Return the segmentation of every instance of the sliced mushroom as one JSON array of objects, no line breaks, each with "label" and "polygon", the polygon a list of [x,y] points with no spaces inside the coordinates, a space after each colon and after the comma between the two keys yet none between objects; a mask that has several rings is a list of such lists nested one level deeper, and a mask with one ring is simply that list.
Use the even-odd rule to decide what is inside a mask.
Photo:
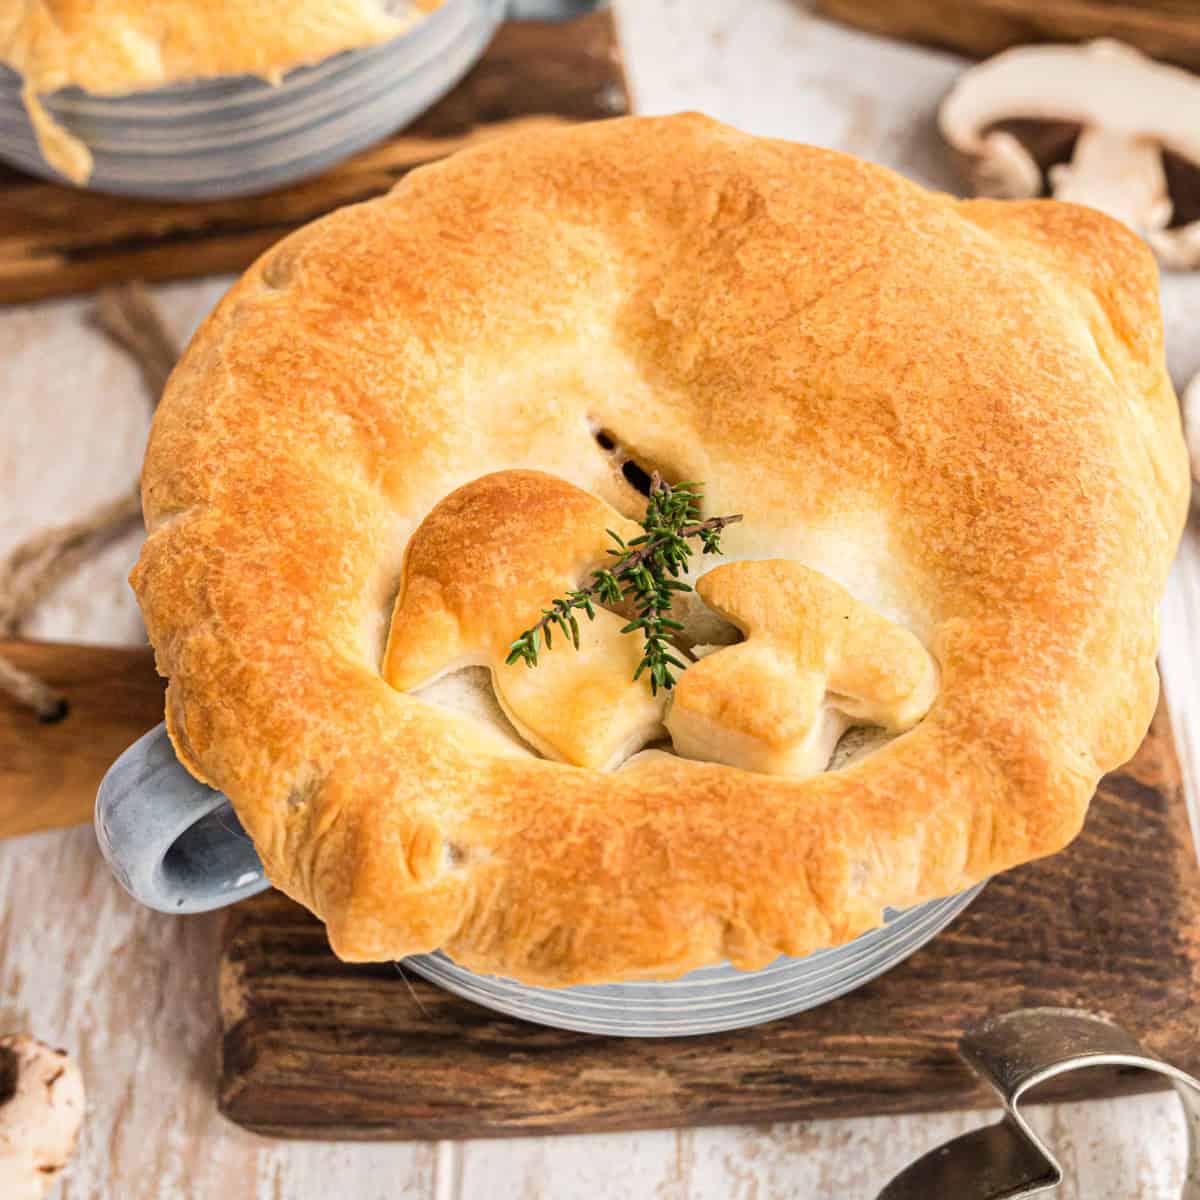
[{"label": "sliced mushroom", "polygon": [[0,1037],[0,1195],[6,1200],[43,1200],[72,1156],[84,1111],[84,1087],[79,1069],[64,1051],[53,1049],[26,1035]]},{"label": "sliced mushroom", "polygon": [[[1157,63],[1130,47],[1108,39],[1077,46],[1028,46],[1006,51],[965,72],[942,102],[938,122],[944,138],[964,156],[971,184],[978,195],[1028,199],[1048,192],[1058,199],[1088,205],[1121,220],[1147,239],[1165,266],[1176,268],[1200,267],[1200,219],[1183,193],[1193,190],[1200,163],[1200,79],[1185,70]],[[1053,124],[1054,139],[1037,138],[1037,123]],[[1046,149],[1052,144],[1068,161],[1047,161]],[[1077,137],[1062,136],[1065,124],[1079,128]]]}]

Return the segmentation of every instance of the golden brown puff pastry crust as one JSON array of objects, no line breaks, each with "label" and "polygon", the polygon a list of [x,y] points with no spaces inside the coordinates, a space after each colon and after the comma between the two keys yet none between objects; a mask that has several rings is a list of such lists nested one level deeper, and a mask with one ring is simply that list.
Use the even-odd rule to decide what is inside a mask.
[{"label": "golden brown puff pastry crust", "polygon": [[[956,201],[841,153],[749,137],[697,116],[624,120],[503,140],[412,174],[386,197],[334,213],[281,242],[247,272],[200,329],[165,393],[148,450],[143,485],[149,536],[133,579],[168,687],[168,727],[186,766],[232,798],[276,885],[324,918],[335,952],[351,961],[392,958],[441,946],[464,966],[543,984],[667,977],[726,958],[744,969],[845,941],[879,922],[882,909],[940,896],[1066,844],[1079,829],[1098,777],[1133,753],[1156,705],[1157,605],[1186,510],[1187,473],[1174,396],[1165,371],[1153,260],[1138,238],[1102,214],[1052,202]],[[858,603],[912,634],[937,664],[936,698],[916,727],[847,768],[800,780],[650,752],[612,773],[546,760],[383,680],[383,646],[413,532],[457,488],[495,472],[542,471],[636,519],[642,506],[594,435],[598,430],[671,478],[704,480],[707,512],[746,515],[724,535],[728,559],[799,563],[838,586],[822,604]],[[921,654],[877,630],[911,670],[919,693]]]},{"label": "golden brown puff pastry crust", "polygon": [[0,60],[19,73],[25,81],[24,97],[47,160],[77,182],[86,180],[92,162],[85,146],[49,119],[38,98],[71,84],[98,95],[121,95],[176,82],[226,75],[255,74],[276,83],[286,71],[349,49],[380,43],[404,31],[413,21],[404,12],[435,8],[441,0],[418,0],[389,6],[382,0],[139,0],[7,0],[0,8]]}]

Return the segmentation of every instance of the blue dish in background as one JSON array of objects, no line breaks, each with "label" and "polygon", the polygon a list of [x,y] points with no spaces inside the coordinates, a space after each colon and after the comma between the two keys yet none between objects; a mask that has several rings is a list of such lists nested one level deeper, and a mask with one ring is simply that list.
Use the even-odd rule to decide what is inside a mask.
[{"label": "blue dish in background", "polygon": [[[599,0],[444,0],[440,7],[418,19],[410,30],[380,45],[347,51],[287,73],[277,86],[250,75],[179,83],[117,97],[97,96],[72,87],[41,97],[46,110],[58,124],[89,146],[95,165],[86,187],[99,191],[158,199],[201,200],[259,193],[312,176],[414,120],[460,81],[479,59],[504,19],[567,19],[602,6]],[[62,183],[66,179],[43,159],[21,96],[21,77],[0,65],[0,158],[30,173]]]}]

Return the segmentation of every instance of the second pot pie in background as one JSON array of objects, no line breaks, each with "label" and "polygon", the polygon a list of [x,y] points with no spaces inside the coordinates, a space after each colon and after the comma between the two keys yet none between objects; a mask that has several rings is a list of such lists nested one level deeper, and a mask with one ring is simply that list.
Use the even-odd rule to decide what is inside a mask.
[{"label": "second pot pie in background", "polygon": [[[195,0],[18,0],[0,7],[0,61],[21,77],[21,97],[46,162],[77,186],[88,183],[95,165],[88,137],[117,145],[136,144],[127,133],[115,133],[117,118],[146,130],[142,188],[153,194],[155,172],[166,173],[157,186],[162,195],[189,179],[181,165],[177,179],[155,159],[171,155],[159,142],[173,132],[174,152],[184,158],[240,139],[257,138],[268,146],[287,135],[301,138],[315,119],[346,123],[346,107],[370,107],[374,98],[357,80],[345,79],[335,85],[342,111],[330,110],[331,97],[316,106],[310,80],[306,115],[302,105],[289,113],[281,106],[272,110],[253,94],[178,95],[172,104],[163,90],[177,84],[222,80],[232,84],[251,75],[278,86],[288,71],[323,61],[344,51],[370,47],[399,37],[443,0],[224,0],[219,4]],[[69,131],[46,107],[45,98],[68,87],[82,90],[84,103],[71,106],[86,137]],[[106,109],[98,100],[154,94],[156,108]],[[206,146],[196,145],[206,111],[213,118]],[[244,110],[240,115],[221,112],[236,100]],[[277,143],[270,158],[286,155],[286,145]]]},{"label": "second pot pie in background", "polygon": [[[1164,367],[1154,264],[1144,245],[1110,218],[1058,202],[953,201],[847,155],[744,135],[697,116],[631,120],[506,139],[412,174],[386,197],[340,211],[287,238],[250,269],[201,328],[173,377],[156,417],[142,482],[149,535],[133,580],[168,688],[167,723],[181,761],[232,800],[274,883],[325,919],[335,952],[351,961],[395,958],[440,947],[465,967],[547,985],[670,977],[725,958],[745,969],[846,941],[881,921],[881,910],[955,892],[1001,869],[1060,848],[1079,830],[1098,777],[1133,754],[1156,706],[1157,605],[1186,510],[1188,482],[1175,398]],[[675,701],[631,688],[613,626],[600,620],[581,662],[568,647],[510,683],[501,651],[545,602],[603,560],[603,529],[632,529],[646,505],[626,458],[671,480],[703,480],[706,512],[744,514],[724,535],[725,560],[700,560],[694,639],[717,641],[680,680]],[[841,727],[877,723],[897,736],[834,770],[811,772]],[[763,705],[783,693],[796,698],[764,729]]]}]

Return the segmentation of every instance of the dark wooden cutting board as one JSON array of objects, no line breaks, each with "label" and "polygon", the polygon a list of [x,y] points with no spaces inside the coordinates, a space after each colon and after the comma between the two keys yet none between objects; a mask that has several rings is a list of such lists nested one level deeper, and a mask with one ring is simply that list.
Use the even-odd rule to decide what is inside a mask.
[{"label": "dark wooden cutting board", "polygon": [[957,50],[978,57],[987,57],[1015,45],[1039,42],[1080,41],[1104,36],[1119,39],[1156,58],[1200,70],[1200,5],[1194,0],[816,0],[819,11],[872,32]]},{"label": "dark wooden cutting board", "polygon": [[[698,1038],[649,1041],[602,1038],[547,1029],[488,1012],[396,969],[346,966],[330,954],[321,924],[280,894],[270,893],[233,910],[225,933],[220,972],[223,1032],[219,1106],[233,1121],[266,1134],[315,1138],[404,1139],[485,1137],[817,1118],[985,1106],[996,1102],[957,1059],[953,1046],[963,1028],[991,1014],[1031,1005],[1081,1006],[1115,1016],[1153,1051],[1195,1073],[1200,1062],[1200,878],[1167,715],[1162,709],[1135,760],[1103,781],[1082,834],[1067,851],[996,878],[968,912],[928,946],[877,981],[829,1005],[757,1028]],[[1073,1072],[1055,1097],[1117,1093],[1146,1085],[1144,1077]]]},{"label": "dark wooden cutting board", "polygon": [[133,278],[156,282],[240,270],[286,233],[333,208],[387,191],[406,171],[464,147],[518,128],[545,127],[627,113],[628,98],[612,13],[603,11],[563,23],[517,22],[504,25],[478,65],[452,92],[410,127],[314,179],[261,196],[203,203],[150,202],[103,195],[38,181],[0,164],[0,304],[88,291]]}]

